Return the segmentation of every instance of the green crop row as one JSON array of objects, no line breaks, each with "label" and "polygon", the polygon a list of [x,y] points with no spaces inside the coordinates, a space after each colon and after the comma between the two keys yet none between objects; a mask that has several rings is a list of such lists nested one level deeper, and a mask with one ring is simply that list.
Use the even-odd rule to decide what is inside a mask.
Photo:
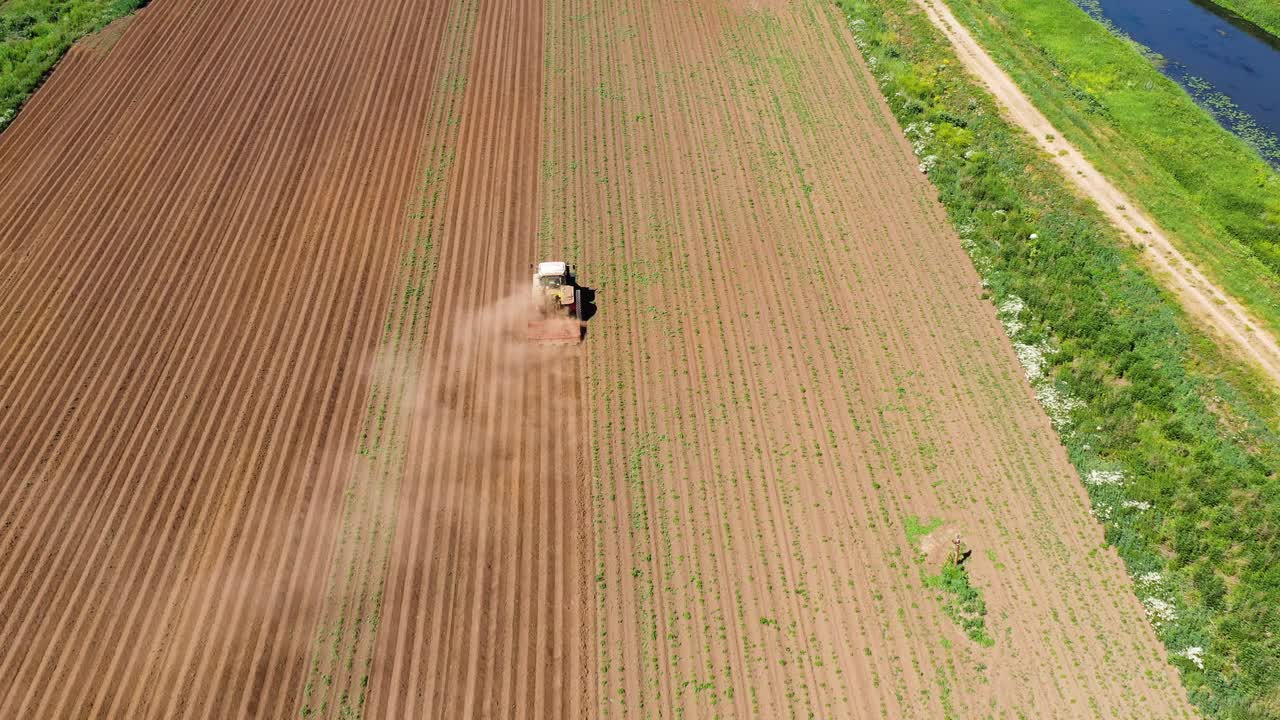
[{"label": "green crop row", "polygon": [[4,129],[62,56],[76,40],[145,5],[146,0],[9,0],[0,4],[0,130]]},{"label": "green crop row", "polygon": [[1095,513],[1135,579],[1135,588],[1195,703],[1210,717],[1250,719],[1280,717],[1280,542],[1280,438],[1276,396],[1251,371],[1224,357],[1213,343],[1197,331],[1139,262],[1139,256],[1094,207],[1074,195],[1063,177],[1026,136],[1003,120],[992,98],[963,71],[947,42],[910,0],[837,0],[889,105],[909,137],[1015,342],[1037,350],[1038,393],[1088,490]]},{"label": "green crop row", "polygon": [[970,639],[984,646],[990,646],[995,643],[987,631],[985,620],[987,609],[980,590],[971,584],[968,573],[963,566],[948,561],[935,576],[922,573],[924,586],[941,591],[944,613],[959,625]]}]

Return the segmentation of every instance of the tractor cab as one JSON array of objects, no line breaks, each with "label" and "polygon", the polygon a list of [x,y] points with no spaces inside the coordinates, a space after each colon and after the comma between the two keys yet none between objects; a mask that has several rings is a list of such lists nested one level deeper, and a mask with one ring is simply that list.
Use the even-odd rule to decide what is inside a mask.
[{"label": "tractor cab", "polygon": [[564,262],[554,261],[538,263],[534,268],[532,287],[533,300],[536,307],[545,314],[560,314],[575,317],[577,313],[577,290],[574,280],[572,267]]}]

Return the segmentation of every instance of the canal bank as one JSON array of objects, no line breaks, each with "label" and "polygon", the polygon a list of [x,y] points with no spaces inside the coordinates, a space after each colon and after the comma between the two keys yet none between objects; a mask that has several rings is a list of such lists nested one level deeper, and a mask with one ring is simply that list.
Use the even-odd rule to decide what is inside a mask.
[{"label": "canal bank", "polygon": [[1244,19],[1263,30],[1271,36],[1280,38],[1280,3],[1273,0],[1214,0],[1214,4],[1221,10],[1235,15]]},{"label": "canal bank", "polygon": [[1162,74],[1133,42],[1118,37],[1069,0],[945,0],[956,17],[1047,118],[1086,159],[1152,218],[1182,253],[1217,285],[1234,297],[1273,335],[1280,335],[1280,178],[1253,148],[1224,128],[1174,81]]},{"label": "canal bank", "polygon": [[1006,118],[1031,136],[1032,142],[1050,158],[1077,193],[1093,201],[1104,216],[1124,236],[1141,239],[1145,250],[1138,256],[1182,307],[1184,312],[1204,327],[1213,328],[1215,335],[1238,356],[1255,366],[1280,390],[1280,342],[1275,334],[1265,331],[1250,320],[1248,311],[1185,258],[1164,231],[1125,193],[1094,167],[1032,103],[1016,84],[994,61],[954,17],[944,0],[917,0],[935,26],[943,33],[966,70],[991,92]]},{"label": "canal bank", "polygon": [[1255,148],[1273,167],[1280,167],[1280,79],[1280,40],[1255,24],[1207,0],[1076,0],[1076,4],[1117,34],[1130,38],[1151,52],[1160,71],[1183,87],[1225,127]]}]

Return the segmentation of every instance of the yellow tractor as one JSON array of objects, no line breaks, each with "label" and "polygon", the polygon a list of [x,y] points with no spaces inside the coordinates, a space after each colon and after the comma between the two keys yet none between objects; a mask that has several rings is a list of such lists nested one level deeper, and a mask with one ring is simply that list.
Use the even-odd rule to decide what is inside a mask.
[{"label": "yellow tractor", "polygon": [[529,321],[527,336],[532,341],[545,344],[576,344],[582,341],[582,325],[578,318],[579,295],[572,267],[563,261],[550,261],[531,266],[532,274],[531,299],[538,318]]}]

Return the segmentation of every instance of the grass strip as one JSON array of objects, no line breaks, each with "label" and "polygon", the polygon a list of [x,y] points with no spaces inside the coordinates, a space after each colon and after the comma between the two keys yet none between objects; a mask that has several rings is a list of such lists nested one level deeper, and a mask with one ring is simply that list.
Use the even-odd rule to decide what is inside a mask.
[{"label": "grass strip", "polygon": [[147,0],[8,0],[0,4],[0,131],[5,128],[71,45],[85,35],[98,31],[113,21],[129,14],[146,4]]},{"label": "grass strip", "polygon": [[1280,38],[1280,0],[1212,0],[1212,4],[1219,6],[1243,18],[1276,38]]},{"label": "grass strip", "polygon": [[1208,717],[1252,720],[1280,716],[1280,553],[1280,443],[1273,391],[1247,368],[1234,363],[1198,331],[1140,263],[1138,254],[1091,204],[1075,195],[1052,163],[1038,152],[1032,140],[1003,120],[993,99],[964,72],[947,42],[910,0],[837,0],[887,102],[910,140],[974,263],[1091,498],[1093,510],[1135,580],[1135,589],[1193,700]]}]

